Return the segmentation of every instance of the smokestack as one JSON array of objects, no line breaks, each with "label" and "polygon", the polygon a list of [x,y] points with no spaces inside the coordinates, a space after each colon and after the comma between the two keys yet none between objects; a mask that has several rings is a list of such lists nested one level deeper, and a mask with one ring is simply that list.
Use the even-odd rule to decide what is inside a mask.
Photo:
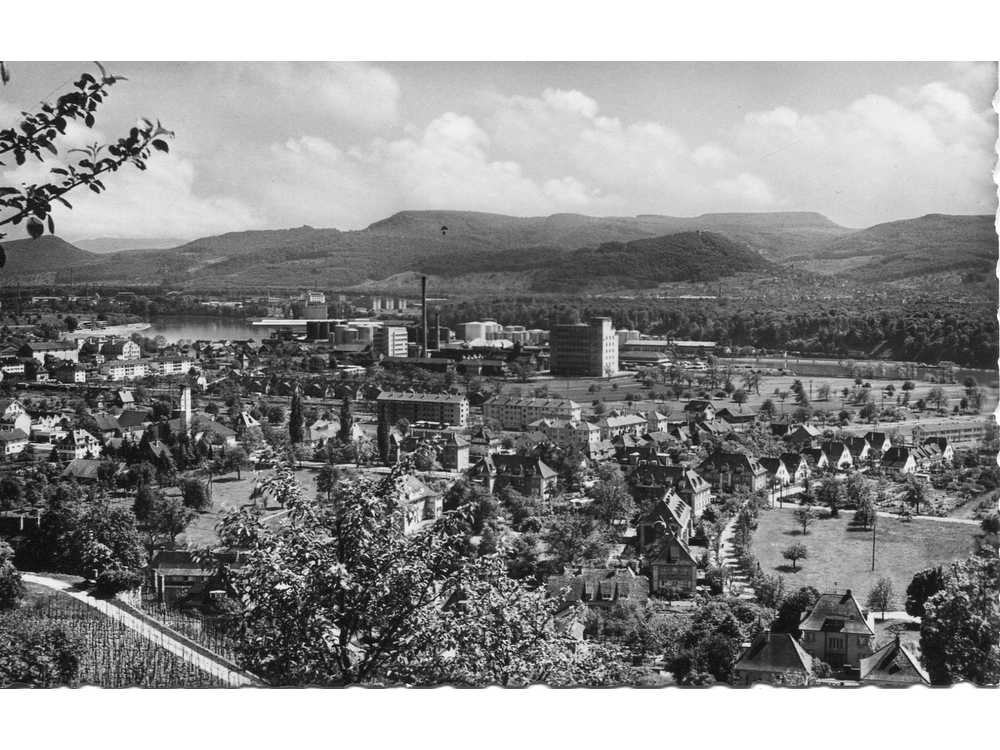
[{"label": "smokestack", "polygon": [[421,357],[428,357],[427,330],[427,308],[426,287],[427,281],[426,276],[421,276],[421,283],[422,311],[422,342]]},{"label": "smokestack", "polygon": [[436,350],[441,350],[441,336],[440,317],[440,313],[436,312],[435,318],[436,330],[436,340],[435,338],[436,346]]}]

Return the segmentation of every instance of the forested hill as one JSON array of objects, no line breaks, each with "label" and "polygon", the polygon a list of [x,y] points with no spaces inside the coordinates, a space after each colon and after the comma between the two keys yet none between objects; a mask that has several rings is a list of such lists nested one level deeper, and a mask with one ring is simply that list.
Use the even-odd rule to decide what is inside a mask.
[{"label": "forested hill", "polygon": [[[920,218],[880,224],[834,241],[821,251],[811,256],[814,261],[831,261],[831,270],[845,276],[870,277],[893,280],[951,271],[991,274],[998,260],[998,238],[995,226],[995,217],[991,215],[953,215],[931,214]],[[802,259],[809,260],[804,253]]]},{"label": "forested hill", "polygon": [[56,236],[44,235],[37,239],[5,240],[2,244],[6,254],[6,264],[0,272],[0,283],[13,277],[48,273],[63,268],[89,263],[99,257],[94,254],[80,249]]},{"label": "forested hill", "polygon": [[418,271],[451,279],[477,273],[529,273],[531,290],[543,292],[607,291],[617,289],[638,289],[654,287],[664,282],[711,281],[741,273],[759,273],[773,276],[785,274],[783,269],[746,246],[719,234],[707,232],[685,232],[655,238],[601,244],[597,249],[583,248],[568,251],[553,247],[526,249],[504,253],[481,253],[462,251],[440,254],[421,264]]}]

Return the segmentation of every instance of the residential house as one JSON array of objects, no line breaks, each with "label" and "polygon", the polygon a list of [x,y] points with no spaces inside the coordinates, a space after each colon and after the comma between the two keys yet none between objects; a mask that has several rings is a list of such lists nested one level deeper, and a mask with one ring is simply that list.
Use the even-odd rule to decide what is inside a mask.
[{"label": "residential house", "polygon": [[177,375],[185,375],[191,370],[194,365],[194,360],[186,356],[166,356],[164,357],[158,357],[150,360],[150,364],[152,371],[160,375],[166,376]]},{"label": "residential house", "polygon": [[795,445],[799,445],[812,446],[815,441],[819,440],[822,436],[822,431],[815,426],[810,424],[801,424],[793,427],[784,435],[784,439],[790,444]]},{"label": "residential house", "polygon": [[646,412],[645,416],[647,423],[646,433],[666,432],[669,428],[669,417],[655,410]]},{"label": "residential house", "polygon": [[82,364],[59,360],[49,369],[50,377],[59,382],[69,384],[85,383],[87,379],[87,367]]},{"label": "residential house", "polygon": [[112,360],[129,360],[140,359],[142,354],[140,346],[136,343],[128,339],[116,338],[111,338],[102,345],[100,349],[100,353],[105,358],[105,362]]},{"label": "residential house", "polygon": [[648,431],[648,422],[646,418],[638,414],[621,414],[617,412],[613,412],[607,416],[600,419],[597,423],[600,433],[600,439],[613,442],[616,438],[626,435],[630,435],[635,438],[639,438]]},{"label": "residential house", "polygon": [[824,470],[830,468],[830,462],[826,452],[821,448],[802,449],[801,455],[811,462],[813,469],[818,470]]},{"label": "residential house", "polygon": [[899,634],[895,639],[860,661],[859,678],[862,685],[872,684],[882,687],[907,687],[911,685],[930,685],[929,675],[921,665],[919,660],[905,645],[901,644]]},{"label": "residential house", "polygon": [[640,552],[644,551],[662,536],[670,534],[686,544],[689,540],[693,517],[689,506],[675,493],[671,490],[662,491],[661,496],[649,511],[640,519],[636,526],[637,538]]},{"label": "residential house", "polygon": [[716,409],[712,401],[700,400],[690,400],[684,407],[684,411],[686,418],[689,423],[694,421],[709,422],[715,420]]},{"label": "residential house", "polygon": [[96,483],[99,479],[99,468],[103,462],[99,459],[84,458],[80,459],[72,459],[61,474],[61,478],[71,478],[82,484],[91,484]]},{"label": "residential house", "polygon": [[674,533],[668,530],[658,536],[644,551],[645,558],[648,564],[653,592],[674,599],[683,596],[691,596],[696,592],[698,565],[687,542]]},{"label": "residential house", "polygon": [[954,460],[954,450],[947,437],[941,436],[926,437],[921,446],[926,447],[932,445],[936,446],[940,453],[940,457],[935,459],[935,463],[947,463]]},{"label": "residential house", "polygon": [[789,633],[773,633],[768,630],[764,630],[754,638],[747,649],[740,655],[735,664],[736,684],[748,686],[760,682],[786,686],[808,686],[812,678],[813,659]]},{"label": "residential house", "polygon": [[470,466],[470,442],[452,431],[444,440],[438,459],[443,469],[447,471],[465,471]]},{"label": "residential house", "polygon": [[821,443],[821,448],[826,454],[831,468],[835,470],[845,470],[849,468],[853,465],[853,459],[850,451],[845,443],[840,441],[825,441]]},{"label": "residential house", "polygon": [[502,435],[481,425],[474,427],[470,437],[470,459],[476,459],[491,455],[501,450],[502,442]]},{"label": "residential house", "polygon": [[779,457],[784,464],[789,475],[789,480],[790,484],[800,485],[804,483],[806,479],[810,474],[809,462],[805,456],[801,454],[790,452],[784,452]]},{"label": "residential house", "polygon": [[85,430],[77,429],[70,431],[60,440],[55,444],[60,459],[66,461],[85,458],[96,458],[100,456],[101,444],[95,437]]},{"label": "residential house", "polygon": [[644,576],[637,575],[629,568],[565,567],[562,574],[551,576],[547,579],[546,590],[551,597],[562,601],[569,605],[578,601],[584,602],[588,607],[609,608],[620,602],[647,603],[649,596],[649,580]]},{"label": "residential house", "polygon": [[863,658],[870,656],[875,650],[874,616],[867,609],[862,609],[849,588],[845,593],[823,593],[811,610],[805,613],[799,626],[802,633],[801,643],[804,649],[813,657],[828,663],[834,670],[849,669],[858,670]]},{"label": "residential house", "polygon": [[727,406],[715,412],[715,421],[722,421],[728,424],[733,431],[738,432],[745,432],[751,428],[756,422],[758,417],[753,413],[734,413],[729,410]]},{"label": "residential house", "polygon": [[412,475],[406,475],[397,479],[397,501],[402,511],[402,533],[409,533],[425,522],[431,522],[441,517],[443,510],[443,494],[432,489]]},{"label": "residential house", "polygon": [[881,461],[881,467],[884,472],[891,475],[900,474],[911,474],[917,471],[917,465],[916,458],[912,448],[905,446],[893,446],[883,454]]},{"label": "residential house", "polygon": [[15,455],[22,452],[29,445],[29,436],[23,429],[14,429],[12,430],[0,430],[0,455],[6,456]]},{"label": "residential house", "polygon": [[159,550],[154,553],[148,568],[153,590],[159,602],[168,604],[189,596],[205,593],[224,595],[226,575],[231,571],[237,570],[245,564],[244,552],[215,552],[211,561],[198,557],[194,551],[186,550]]},{"label": "residential house", "polygon": [[553,444],[563,447],[575,447],[586,453],[602,440],[602,430],[596,425],[585,421],[567,420],[545,418],[534,421],[528,426],[530,430],[543,433]]},{"label": "residential house", "polygon": [[696,471],[705,478],[714,489],[722,491],[742,491],[753,493],[767,488],[768,477],[767,472],[756,458],[744,454],[716,451],[696,467]]},{"label": "residential house", "polygon": [[681,498],[691,509],[692,516],[695,520],[700,517],[711,500],[711,486],[702,476],[695,471],[682,466],[667,465],[662,459],[657,461],[646,461],[638,463],[627,475],[628,486],[637,500],[652,500],[661,496],[664,491],[669,490]]},{"label": "residential house", "polygon": [[845,438],[843,442],[847,447],[851,455],[853,465],[861,465],[868,460],[871,449],[871,444],[863,437],[851,436]]},{"label": "residential house", "polygon": [[884,454],[892,445],[891,439],[887,433],[874,431],[869,431],[862,437],[869,442],[870,447],[870,451]]},{"label": "residential house", "polygon": [[768,486],[772,487],[787,486],[791,485],[791,475],[785,462],[779,457],[772,457],[768,456],[759,458],[759,464],[767,470],[768,480]]},{"label": "residential house", "polygon": [[535,456],[495,454],[497,455],[482,458],[469,469],[469,477],[472,482],[483,485],[488,491],[498,493],[505,487],[509,486],[523,495],[535,495],[545,500],[555,484],[558,474]]}]

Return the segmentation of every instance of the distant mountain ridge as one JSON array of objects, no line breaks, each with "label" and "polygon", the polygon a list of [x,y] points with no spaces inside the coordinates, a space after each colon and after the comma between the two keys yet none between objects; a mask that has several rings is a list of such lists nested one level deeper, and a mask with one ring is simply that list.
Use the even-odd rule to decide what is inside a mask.
[{"label": "distant mountain ridge", "polygon": [[96,255],[53,238],[18,241],[33,251],[0,271],[0,284],[18,275],[49,273],[56,283],[85,282],[136,284],[164,283],[190,289],[337,288],[364,287],[411,271],[463,281],[461,287],[495,288],[502,275],[525,275],[525,288],[621,289],[683,279],[706,280],[737,273],[777,274],[798,271],[861,279],[903,279],[967,268],[978,274],[996,263],[998,252],[993,217],[932,215],[858,230],[841,227],[820,214],[808,212],[740,214],[722,213],[689,218],[654,215],[631,217],[592,217],[566,213],[542,217],[514,217],[476,211],[401,211],[362,230],[348,231],[313,227],[235,232],[202,238],[167,249],[138,249]]},{"label": "distant mountain ridge", "polygon": [[127,238],[106,236],[102,237],[85,238],[73,240],[71,244],[78,248],[89,252],[98,254],[131,250],[162,249],[170,249],[182,244],[183,240],[175,238]]}]

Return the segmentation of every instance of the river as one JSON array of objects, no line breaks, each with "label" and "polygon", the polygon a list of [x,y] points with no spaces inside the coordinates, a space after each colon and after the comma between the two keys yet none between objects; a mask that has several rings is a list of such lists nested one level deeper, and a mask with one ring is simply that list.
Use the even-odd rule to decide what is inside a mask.
[{"label": "river", "polygon": [[168,342],[174,343],[182,339],[194,341],[199,340],[225,340],[232,339],[243,340],[251,338],[258,341],[270,337],[270,329],[253,327],[248,320],[237,318],[226,318],[183,316],[164,316],[149,320],[150,327],[141,334],[151,339],[158,335],[164,336]]}]

